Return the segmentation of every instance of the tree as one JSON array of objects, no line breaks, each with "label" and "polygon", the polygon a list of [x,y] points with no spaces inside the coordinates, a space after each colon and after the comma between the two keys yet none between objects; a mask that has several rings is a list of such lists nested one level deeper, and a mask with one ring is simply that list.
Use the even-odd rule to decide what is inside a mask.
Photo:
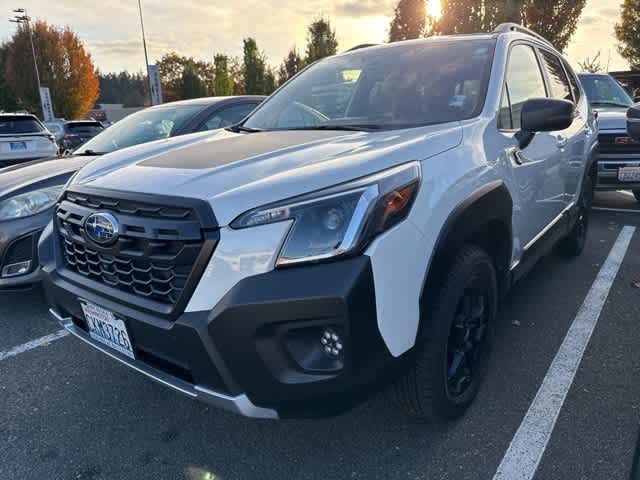
[{"label": "tree", "polygon": [[[42,85],[50,88],[54,112],[59,116],[72,119],[84,116],[94,105],[99,93],[99,84],[96,71],[90,55],[77,35],[68,28],[57,28],[39,20],[33,28],[33,38]],[[7,84],[24,106],[31,111],[41,113],[39,95],[34,68],[28,29],[20,23],[16,32],[7,45],[5,76]]]},{"label": "tree", "polygon": [[296,48],[292,48],[284,59],[278,70],[278,84],[279,86],[283,84],[298,73],[304,66],[304,61],[298,52]]},{"label": "tree", "polygon": [[5,76],[5,71],[6,59],[8,52],[8,47],[6,43],[0,45],[0,111],[11,112],[16,111],[20,109],[20,105],[15,94],[6,81]]},{"label": "tree", "polygon": [[174,52],[169,52],[162,57],[158,64],[160,71],[162,81],[163,97],[164,101],[168,102],[181,99],[183,76],[186,69],[188,69],[195,74],[205,87],[208,95],[213,92],[213,86],[215,74],[214,66],[210,63],[202,61],[197,61],[192,57],[187,57]]},{"label": "tree", "polygon": [[148,85],[146,81],[146,76],[140,72],[132,74],[126,71],[116,73],[112,73],[104,74],[98,73],[98,77],[100,85],[100,95],[97,103],[106,104],[122,104],[126,106],[144,106],[147,97]]},{"label": "tree", "polygon": [[229,96],[234,94],[234,80],[231,75],[229,69],[229,60],[228,56],[221,54],[216,54],[214,57],[214,67],[215,71],[214,86],[214,94],[218,96]]},{"label": "tree", "polygon": [[505,22],[514,22],[530,28],[543,36],[561,51],[566,48],[577,27],[578,22],[587,0],[559,0],[555,1],[543,0],[441,0],[442,17],[433,25],[433,32],[440,34],[456,34],[486,32],[493,31],[498,24]]},{"label": "tree", "polygon": [[306,53],[306,63],[310,64],[318,60],[337,53],[338,43],[335,32],[332,28],[330,21],[327,19],[321,18],[311,23],[308,27]]},{"label": "tree", "polygon": [[579,67],[583,72],[594,73],[603,72],[603,67],[600,61],[600,56],[602,52],[598,51],[593,58],[587,57],[583,61],[578,63]]},{"label": "tree", "polygon": [[266,90],[265,86],[266,66],[266,62],[263,54],[258,49],[256,40],[252,38],[246,38],[244,41],[243,55],[244,67],[244,89],[246,94],[264,94]]},{"label": "tree", "polygon": [[434,20],[432,17],[427,15],[426,4],[425,0],[400,0],[395,9],[389,33],[389,41],[392,42],[420,38],[424,36],[427,31],[427,22],[431,26]]},{"label": "tree", "polygon": [[184,69],[182,74],[180,86],[180,99],[187,99],[198,98],[207,96],[207,88],[204,82],[199,77],[195,65],[187,65]]},{"label": "tree", "polygon": [[265,71],[264,87],[263,94],[269,95],[275,91],[277,87],[276,76],[273,70],[269,67]]},{"label": "tree", "polygon": [[640,70],[640,0],[624,0],[621,11],[621,21],[615,25],[615,34],[618,41],[618,50],[621,56],[628,61],[632,70]]}]

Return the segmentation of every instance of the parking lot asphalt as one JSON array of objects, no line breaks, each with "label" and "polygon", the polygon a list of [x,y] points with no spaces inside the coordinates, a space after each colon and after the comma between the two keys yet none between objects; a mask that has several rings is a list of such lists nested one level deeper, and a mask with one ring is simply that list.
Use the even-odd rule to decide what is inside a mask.
[{"label": "parking lot asphalt", "polygon": [[489,373],[474,405],[463,419],[441,427],[425,424],[403,415],[381,395],[338,417],[319,420],[261,421],[241,418],[190,400],[155,384],[68,336],[24,349],[18,347],[60,330],[49,317],[40,291],[0,294],[0,413],[0,479],[328,479],[492,479],[537,394],[570,328],[625,226],[637,227],[626,250],[570,389],[558,413],[556,425],[546,445],[534,479],[629,479],[640,425],[640,328],[640,214],[634,198],[616,192],[597,196],[595,206],[617,210],[594,210],[586,251],[576,260],[553,255],[543,259],[503,302],[497,324],[496,340]]}]

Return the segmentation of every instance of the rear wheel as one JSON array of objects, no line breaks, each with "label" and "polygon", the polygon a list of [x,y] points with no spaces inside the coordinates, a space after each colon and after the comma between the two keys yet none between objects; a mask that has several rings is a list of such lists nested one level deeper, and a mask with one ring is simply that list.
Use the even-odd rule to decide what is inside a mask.
[{"label": "rear wheel", "polygon": [[637,201],[640,202],[640,190],[634,190],[633,193]]},{"label": "rear wheel", "polygon": [[407,374],[393,385],[392,394],[397,403],[410,414],[434,421],[457,418],[464,413],[475,397],[485,372],[491,347],[498,294],[495,270],[491,258],[480,248],[470,245],[464,247],[456,256],[448,269],[433,307],[425,316],[421,343],[418,347],[416,363]]},{"label": "rear wheel", "polygon": [[584,182],[582,191],[577,206],[577,219],[572,229],[570,234],[559,243],[559,251],[566,256],[579,256],[584,249],[588,232],[589,224],[589,217],[593,196],[592,180],[588,176]]}]

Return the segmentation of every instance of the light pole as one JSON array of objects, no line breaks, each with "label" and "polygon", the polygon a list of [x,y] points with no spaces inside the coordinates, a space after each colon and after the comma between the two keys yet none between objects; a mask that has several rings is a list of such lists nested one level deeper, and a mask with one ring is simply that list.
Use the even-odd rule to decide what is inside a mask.
[{"label": "light pole", "polygon": [[147,49],[145,32],[144,25],[142,8],[141,4],[141,0],[138,0],[139,11],[141,27],[143,44],[144,52],[145,56],[145,60],[147,75],[150,99],[152,100],[152,85],[149,70],[148,54]]},{"label": "light pole", "polygon": [[40,88],[41,86],[36,54],[34,45],[32,29],[30,23],[31,19],[28,15],[26,10],[22,8],[12,10],[16,14],[13,19],[10,19],[10,22],[21,24],[25,26],[29,35],[33,58],[38,90],[38,94],[40,95]]}]

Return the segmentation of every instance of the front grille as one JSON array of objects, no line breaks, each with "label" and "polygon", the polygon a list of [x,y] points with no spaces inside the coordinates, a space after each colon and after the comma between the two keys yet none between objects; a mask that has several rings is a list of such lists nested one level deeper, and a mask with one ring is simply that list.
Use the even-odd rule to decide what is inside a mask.
[{"label": "front grille", "polygon": [[616,138],[627,138],[626,134],[621,133],[617,134],[600,134],[598,138],[599,142],[600,152],[602,154],[628,154],[632,155],[636,154],[640,154],[640,142],[636,143],[628,143],[624,144],[616,143]]},{"label": "front grille", "polygon": [[[64,265],[67,270],[114,289],[152,302],[152,306],[159,310],[173,309],[183,297],[192,275],[198,275],[194,268],[202,252],[205,241],[197,215],[193,209],[68,193],[57,208],[58,229],[60,233]],[[101,246],[94,243],[87,237],[84,227],[86,218],[97,211],[108,212],[116,216],[120,224],[120,233],[115,243],[109,246]]]}]

